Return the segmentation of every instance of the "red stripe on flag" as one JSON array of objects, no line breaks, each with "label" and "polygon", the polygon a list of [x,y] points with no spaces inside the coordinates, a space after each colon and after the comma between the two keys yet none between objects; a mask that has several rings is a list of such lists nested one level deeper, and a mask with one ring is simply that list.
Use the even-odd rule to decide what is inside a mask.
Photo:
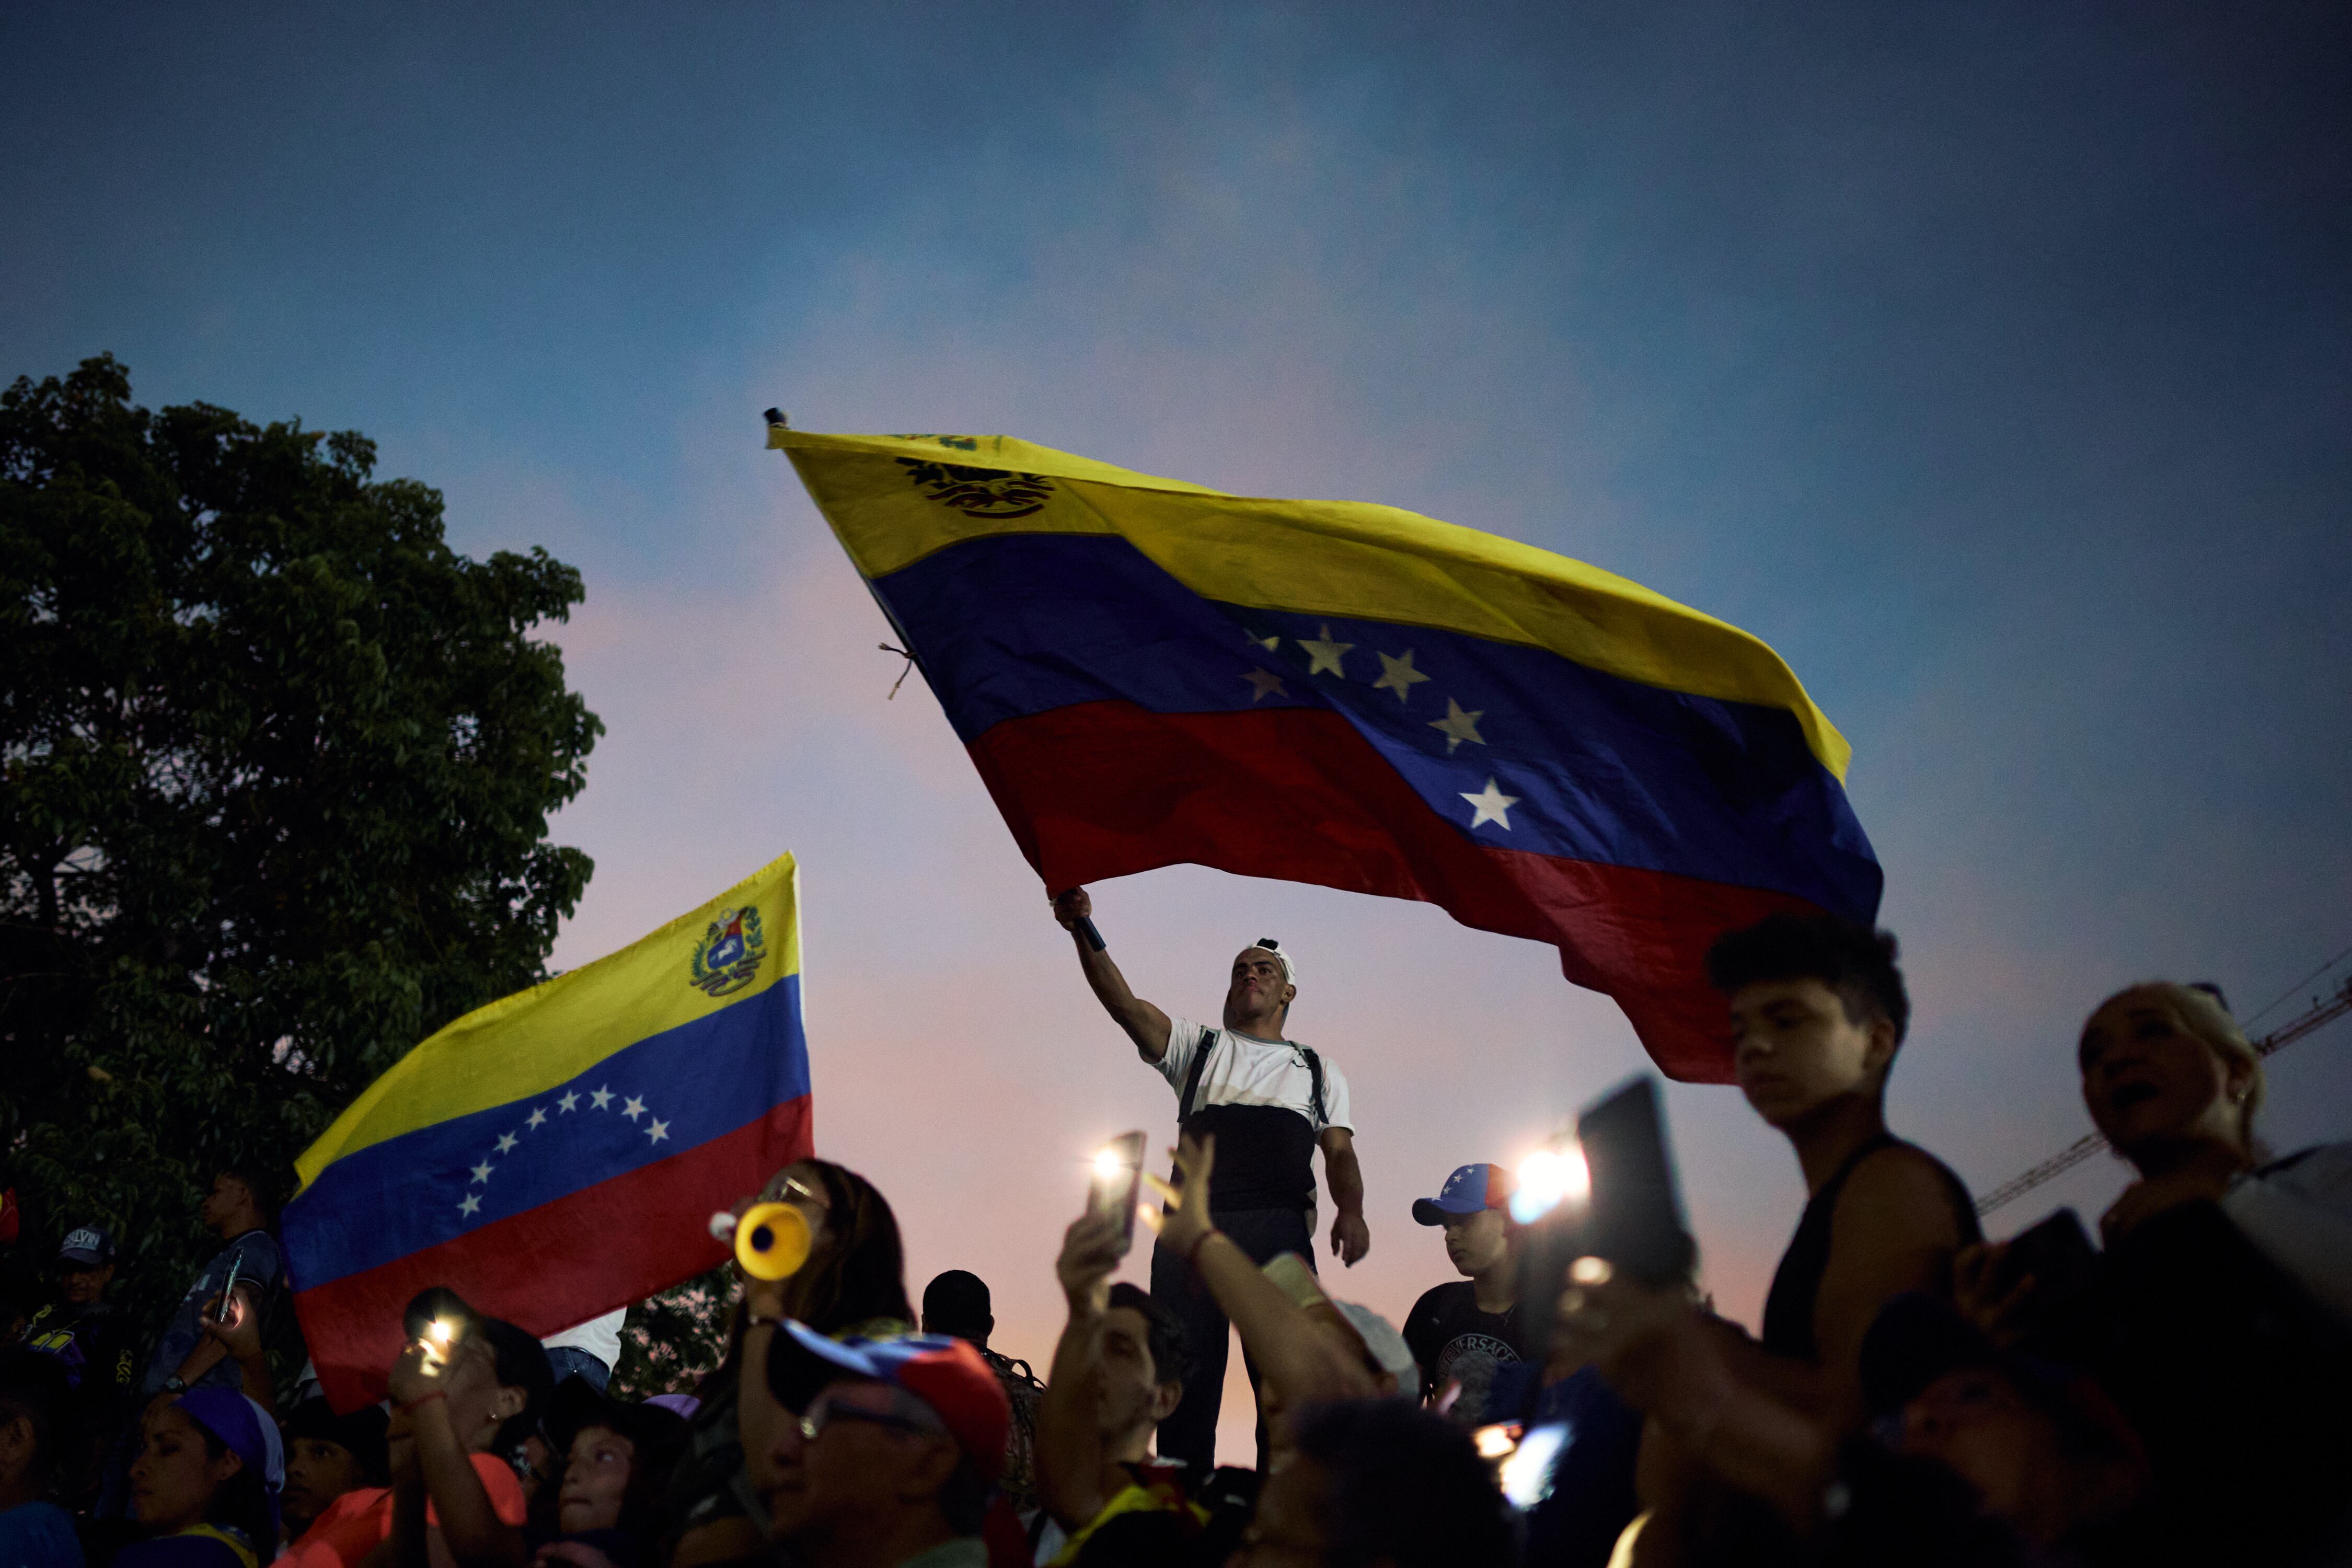
[{"label": "red stripe on flag", "polygon": [[709,1216],[758,1190],[778,1169],[813,1152],[811,1098],[803,1096],[773,1107],[765,1117],[667,1159],[470,1231],[458,1238],[295,1295],[298,1315],[325,1394],[338,1412],[384,1398],[388,1369],[404,1344],[403,1310],[416,1293],[434,1285],[448,1285],[479,1310],[542,1337],[677,1284],[718,1265],[730,1254],[708,1230]]},{"label": "red stripe on flag", "polygon": [[1727,1016],[1703,973],[1704,952],[1717,937],[1778,910],[1814,907],[1790,895],[1654,871],[1518,851],[1472,839],[1435,813],[1339,714],[1307,708],[1163,716],[1116,700],[1076,705],[993,725],[969,748],[1021,849],[1052,890],[1179,863],[1435,904],[1467,926],[1556,944],[1568,979],[1616,999],[1661,1070],[1683,1081],[1724,1082],[1732,1079]]}]

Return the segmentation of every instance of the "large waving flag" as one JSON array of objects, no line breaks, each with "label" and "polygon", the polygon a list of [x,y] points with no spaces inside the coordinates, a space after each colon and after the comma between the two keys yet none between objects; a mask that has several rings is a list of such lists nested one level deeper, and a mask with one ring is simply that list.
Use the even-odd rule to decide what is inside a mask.
[{"label": "large waving flag", "polygon": [[1181,862],[1435,903],[1469,926],[1556,943],[1568,978],[1615,997],[1662,1069],[1685,1080],[1729,1078],[1727,1025],[1701,973],[1713,938],[1779,909],[1822,908],[1862,921],[1875,914],[1882,875],[1842,788],[1850,750],[1779,657],[1758,638],[1603,571],[1536,549],[1380,505],[1246,498],[1132,472],[1003,437],[821,435],[770,429],[925,673],[1025,855],[1051,889]]},{"label": "large waving flag", "polygon": [[297,1162],[302,1184],[281,1222],[299,1316],[325,1391],[340,1410],[379,1398],[402,1341],[402,1308],[422,1288],[447,1283],[479,1309],[543,1336],[668,1287],[721,1262],[727,1249],[709,1234],[708,1220],[812,1149],[810,1079],[802,1020],[796,865],[787,855],[708,904],[616,953],[467,1015],[421,1044],[371,1086]]}]

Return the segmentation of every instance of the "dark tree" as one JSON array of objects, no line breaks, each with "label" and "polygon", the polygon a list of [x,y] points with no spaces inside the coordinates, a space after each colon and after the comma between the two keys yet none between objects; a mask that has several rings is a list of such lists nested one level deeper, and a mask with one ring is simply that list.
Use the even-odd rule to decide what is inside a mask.
[{"label": "dark tree", "polygon": [[131,405],[128,371],[109,355],[38,384],[21,378],[0,397],[0,1109],[6,1172],[26,1205],[17,1271],[44,1268],[65,1228],[94,1217],[124,1239],[116,1293],[149,1323],[213,1245],[194,1223],[202,1189],[219,1163],[258,1162],[291,1187],[291,1160],[356,1093],[410,1047],[463,1012],[542,978],[552,939],[590,879],[589,857],[547,842],[549,814],[579,793],[600,722],[566,687],[559,651],[526,635],[582,600],[580,574],[540,550],[472,561],[446,546],[439,493],[412,479],[373,480],[374,446],[359,435],[254,424],[205,404],[151,411]]}]

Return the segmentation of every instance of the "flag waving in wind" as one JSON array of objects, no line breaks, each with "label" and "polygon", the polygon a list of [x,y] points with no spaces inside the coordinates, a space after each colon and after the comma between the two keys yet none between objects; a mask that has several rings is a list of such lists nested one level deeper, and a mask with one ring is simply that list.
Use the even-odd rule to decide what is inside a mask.
[{"label": "flag waving in wind", "polygon": [[923,670],[1024,854],[1051,890],[1179,862],[1436,903],[1465,925],[1555,943],[1568,978],[1615,997],[1662,1069],[1685,1080],[1729,1078],[1727,1022],[1701,973],[1704,951],[1717,936],[1777,910],[1819,908],[1861,921],[1874,916],[1882,875],[1842,788],[1849,749],[1780,658],[1758,638],[1605,572],[1524,545],[1379,505],[1234,497],[999,437],[824,435],[770,429]]},{"label": "flag waving in wind", "polygon": [[481,1310],[544,1336],[676,1284],[722,1261],[728,1250],[708,1232],[708,1219],[812,1151],[810,1079],[802,1021],[796,865],[787,855],[708,904],[618,952],[465,1016],[421,1044],[371,1086],[297,1162],[303,1186],[283,1213],[282,1229],[299,1316],[325,1391],[339,1410],[383,1397],[386,1373],[403,1342],[402,1310],[420,1289],[446,1283]]}]

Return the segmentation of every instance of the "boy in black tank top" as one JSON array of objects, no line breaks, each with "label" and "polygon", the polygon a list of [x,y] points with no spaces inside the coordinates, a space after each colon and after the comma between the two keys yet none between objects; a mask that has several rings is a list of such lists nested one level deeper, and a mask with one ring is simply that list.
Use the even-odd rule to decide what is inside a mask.
[{"label": "boy in black tank top", "polygon": [[1790,1142],[1805,1178],[1810,1200],[1778,1268],[1765,1306],[1759,1373],[1801,1404],[1844,1426],[1858,1425],[1865,1413],[1857,1376],[1861,1339],[1885,1302],[1911,1290],[1948,1296],[1954,1254],[1980,1237],[1966,1185],[1934,1156],[1891,1135],[1883,1118],[1885,1077],[1908,1026],[1909,1007],[1893,936],[1828,917],[1783,915],[1719,939],[1707,956],[1708,977],[1729,1001],[1738,1083],[1751,1108]]},{"label": "boy in black tank top", "polygon": [[[1651,1331],[1621,1321],[1612,1346],[1608,1318],[1643,1318],[1680,1341],[1672,1352],[1685,1384],[1717,1391],[1696,1402],[1663,1385],[1619,1390],[1651,1415],[1641,1456],[1643,1499],[1653,1511],[1643,1542],[1670,1561],[1767,1561],[1787,1529],[1759,1500],[1803,1481],[1810,1447],[1789,1435],[1811,1433],[1832,1446],[1868,1419],[1859,1371],[1862,1339],[1885,1305],[1909,1291],[1949,1298],[1954,1255],[1979,1237],[1971,1200],[1962,1183],[1934,1156],[1888,1133],[1882,1107],[1886,1074],[1907,1026],[1909,1008],[1891,935],[1828,917],[1780,915],[1720,939],[1707,954],[1707,976],[1729,1003],[1738,1086],[1753,1109],[1792,1144],[1810,1198],[1769,1290],[1759,1342],[1730,1331],[1699,1332],[1688,1312],[1662,1317],[1660,1304],[1592,1291],[1600,1309],[1569,1305],[1583,1292],[1567,1291],[1568,1333],[1619,1383],[1626,1334]],[[1736,1405],[1739,1419],[1717,1419]]]}]

